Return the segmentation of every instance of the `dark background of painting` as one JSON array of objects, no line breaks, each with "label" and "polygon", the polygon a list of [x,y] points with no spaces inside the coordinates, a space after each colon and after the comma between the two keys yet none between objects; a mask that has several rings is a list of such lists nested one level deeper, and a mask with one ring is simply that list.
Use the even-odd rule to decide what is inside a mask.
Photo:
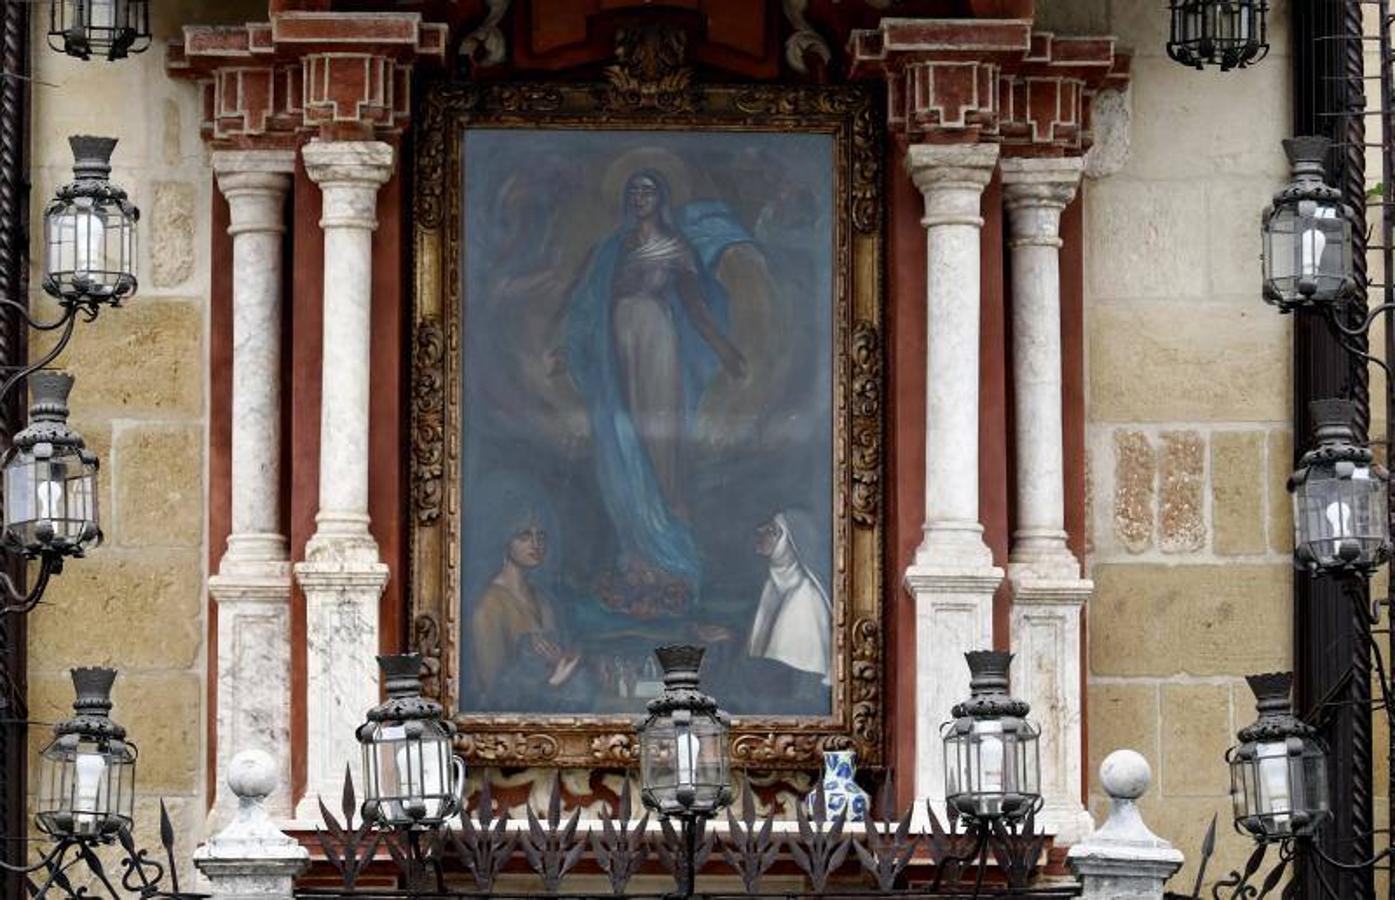
[{"label": "dark background of painting", "polygon": [[[641,669],[654,645],[695,640],[710,647],[703,683],[733,713],[828,714],[830,697],[811,701],[773,694],[746,658],[746,640],[766,576],[766,560],[754,553],[755,528],[780,509],[799,508],[812,517],[822,541],[803,549],[803,560],[832,597],[832,355],[833,139],[829,135],[757,133],[468,129],[464,142],[465,213],[462,270],[464,292],[462,580],[462,712],[640,712],[644,699],[602,695],[558,701],[544,695],[522,709],[498,710],[481,701],[469,688],[472,604],[499,569],[520,496],[541,509],[548,536],[547,564],[532,575],[533,586],[549,596],[585,666],[621,660]],[[697,418],[691,482],[692,524],[704,561],[704,575],[696,608],[684,615],[640,618],[604,611],[591,590],[599,573],[614,563],[615,548],[592,468],[585,411],[564,366],[566,299],[593,248],[620,226],[624,180],[639,168],[657,168],[672,184],[675,206],[690,200],[723,200],[754,238],[756,248],[719,269],[732,300],[731,337],[749,361],[747,377],[737,382],[721,374],[710,384]],[[712,640],[712,625],[725,629],[731,638]]]}]

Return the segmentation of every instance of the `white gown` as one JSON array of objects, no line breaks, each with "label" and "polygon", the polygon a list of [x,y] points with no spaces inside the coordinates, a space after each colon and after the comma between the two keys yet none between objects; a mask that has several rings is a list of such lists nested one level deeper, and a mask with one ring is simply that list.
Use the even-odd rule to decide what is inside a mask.
[{"label": "white gown", "polygon": [[780,533],[770,560],[770,569],[752,627],[748,645],[748,655],[773,660],[802,671],[822,676],[824,683],[829,683],[832,637],[832,610],[828,594],[817,578],[802,562],[784,514],[780,512],[772,520]]}]

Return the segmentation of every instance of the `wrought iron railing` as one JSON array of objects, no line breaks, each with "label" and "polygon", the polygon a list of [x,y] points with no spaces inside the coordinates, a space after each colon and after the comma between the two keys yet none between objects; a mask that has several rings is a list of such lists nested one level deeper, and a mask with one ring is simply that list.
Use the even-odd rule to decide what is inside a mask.
[{"label": "wrought iron railing", "polygon": [[[637,810],[628,780],[615,806],[583,819],[581,809],[564,810],[561,777],[555,777],[547,808],[540,814],[529,807],[521,821],[497,807],[486,779],[469,812],[446,826],[423,830],[383,830],[361,819],[352,778],[347,775],[338,815],[321,802],[322,825],[315,839],[338,885],[297,889],[297,897],[424,898],[488,897],[500,900],[605,896],[674,897],[674,891],[653,891],[654,876],[666,874],[681,886],[690,846],[674,823]],[[796,805],[794,821],[777,821],[774,809],[759,817],[749,783],[743,787],[739,811],[727,810],[718,825],[702,825],[692,846],[694,868],[706,878],[740,882],[741,891],[691,894],[704,900],[724,898],[853,897],[865,899],[952,896],[1069,898],[1081,891],[1075,881],[1039,879],[1048,839],[1029,816],[1019,822],[942,822],[928,803],[922,806],[928,827],[918,833],[912,826],[914,806],[891,818],[893,788],[887,783],[878,803],[884,817],[856,825],[828,814],[821,784],[808,805]],[[564,891],[571,877],[608,883],[610,894]],[[803,886],[797,891],[761,891],[766,880],[788,884],[793,877]],[[515,874],[531,875],[538,891],[513,890]]]}]

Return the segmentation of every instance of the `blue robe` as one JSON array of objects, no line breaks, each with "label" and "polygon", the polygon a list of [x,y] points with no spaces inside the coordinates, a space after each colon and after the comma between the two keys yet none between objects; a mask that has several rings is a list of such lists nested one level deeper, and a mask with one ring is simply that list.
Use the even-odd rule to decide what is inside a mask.
[{"label": "blue robe", "polygon": [[[616,269],[622,258],[624,240],[634,228],[629,222],[606,238],[592,254],[586,271],[568,300],[567,347],[569,369],[586,403],[593,440],[598,488],[622,552],[685,581],[696,591],[701,578],[701,558],[690,528],[670,510],[626,403],[612,327],[612,290]],[[678,209],[670,225],[693,249],[702,296],[720,330],[727,329],[729,298],[712,272],[727,247],[752,240],[724,202],[696,201]],[[677,332],[685,405],[685,430],[707,386],[721,363],[690,321],[674,286],[666,290]]]}]

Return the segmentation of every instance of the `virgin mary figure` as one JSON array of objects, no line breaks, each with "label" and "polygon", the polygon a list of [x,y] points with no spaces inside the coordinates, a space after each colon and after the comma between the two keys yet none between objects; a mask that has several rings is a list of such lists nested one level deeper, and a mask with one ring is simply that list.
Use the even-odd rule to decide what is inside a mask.
[{"label": "virgin mary figure", "polygon": [[691,529],[686,450],[693,416],[709,382],[720,369],[740,378],[747,364],[727,335],[729,298],[713,271],[730,246],[752,240],[724,202],[699,200],[671,210],[668,183],[659,171],[643,168],[630,176],[623,189],[623,223],[594,248],[567,302],[566,344],[567,366],[585,402],[593,443],[595,472],[601,497],[620,551],[619,568],[634,583],[656,584],[668,594],[679,583],[687,600],[696,599],[702,563]]}]

